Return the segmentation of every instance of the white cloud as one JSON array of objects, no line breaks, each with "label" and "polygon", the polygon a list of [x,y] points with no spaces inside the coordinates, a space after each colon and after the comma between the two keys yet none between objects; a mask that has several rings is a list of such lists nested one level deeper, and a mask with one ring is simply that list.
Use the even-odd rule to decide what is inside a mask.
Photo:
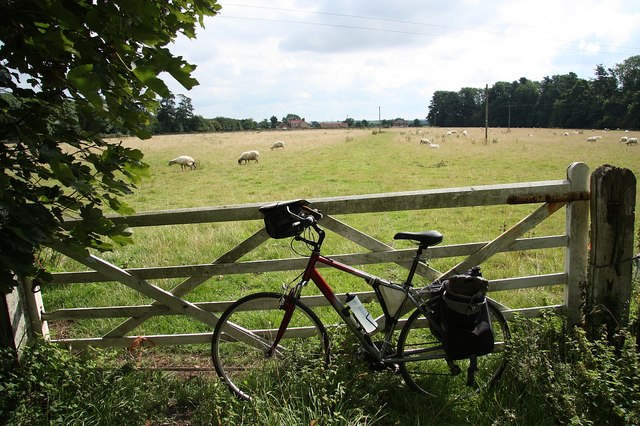
[{"label": "white cloud", "polygon": [[640,54],[640,4],[634,0],[597,1],[593,0],[539,0],[535,2],[520,0],[481,2],[477,0],[454,0],[447,2],[415,0],[393,3],[376,0],[313,1],[275,0],[267,4],[253,0],[222,0],[222,14],[206,21],[206,29],[200,29],[196,40],[179,39],[172,50],[198,66],[195,76],[201,84],[187,93],[175,82],[167,80],[173,93],[183,93],[192,99],[195,113],[207,117],[255,118],[258,122],[273,115],[280,118],[289,113],[299,114],[309,120],[377,119],[379,106],[384,118],[420,118],[426,116],[433,91],[458,90],[463,87],[480,87],[500,81],[513,81],[523,77],[538,81],[546,76],[574,72],[583,78],[590,78],[597,63],[612,67],[630,56]]}]

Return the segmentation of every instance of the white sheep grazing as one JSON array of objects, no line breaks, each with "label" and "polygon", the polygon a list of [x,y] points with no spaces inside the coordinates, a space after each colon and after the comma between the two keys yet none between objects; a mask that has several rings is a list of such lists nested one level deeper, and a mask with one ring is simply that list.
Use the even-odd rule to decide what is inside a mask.
[{"label": "white sheep grazing", "polygon": [[600,138],[597,136],[592,136],[587,138],[587,142],[595,142]]},{"label": "white sheep grazing", "polygon": [[427,145],[431,145],[431,141],[427,138],[423,138],[421,139],[419,144],[421,145],[423,144]]},{"label": "white sheep grazing", "polygon": [[467,135],[467,130],[463,130],[462,132],[463,136],[467,137],[468,133]]},{"label": "white sheep grazing", "polygon": [[621,143],[627,143],[629,138],[626,136],[622,136],[619,141]]},{"label": "white sheep grazing", "polygon": [[191,157],[189,156],[180,156],[174,159],[173,159],[168,162],[169,166],[173,164],[178,164],[180,165],[182,170],[184,170],[188,167],[192,170],[196,169],[197,165],[196,161]]},{"label": "white sheep grazing", "polygon": [[248,164],[251,160],[255,161],[258,164],[259,152],[255,150],[251,150],[253,151],[249,151],[243,152],[238,160],[238,164],[242,164],[244,162]]},{"label": "white sheep grazing", "polygon": [[277,141],[273,143],[271,147],[272,151],[274,149],[281,148],[285,148],[285,143],[282,141]]},{"label": "white sheep grazing", "polygon": [[626,143],[626,144],[630,146],[631,145],[638,145],[638,138],[636,137],[629,137]]},{"label": "white sheep grazing", "polygon": [[440,146],[439,144],[434,144],[432,143],[428,145],[428,148],[432,149],[436,149],[441,147]]}]

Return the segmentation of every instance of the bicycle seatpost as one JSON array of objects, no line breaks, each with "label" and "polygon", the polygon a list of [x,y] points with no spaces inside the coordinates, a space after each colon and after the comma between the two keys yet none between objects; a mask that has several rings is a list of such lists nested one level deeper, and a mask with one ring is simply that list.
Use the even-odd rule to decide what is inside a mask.
[{"label": "bicycle seatpost", "polygon": [[424,244],[420,244],[416,250],[416,253],[413,259],[410,271],[409,272],[406,282],[407,286],[411,284],[415,274],[419,262],[420,262],[422,255],[423,251],[428,248],[428,245]]}]

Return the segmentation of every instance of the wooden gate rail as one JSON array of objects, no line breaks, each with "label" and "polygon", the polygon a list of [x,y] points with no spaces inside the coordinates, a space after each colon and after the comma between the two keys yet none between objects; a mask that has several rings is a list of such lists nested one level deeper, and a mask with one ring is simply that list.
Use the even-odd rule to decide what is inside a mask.
[{"label": "wooden gate rail", "polygon": [[[491,291],[508,290],[549,285],[565,285],[565,295],[563,305],[511,309],[501,306],[507,317],[516,312],[529,316],[537,315],[543,309],[566,309],[570,322],[577,323],[580,318],[580,286],[586,279],[589,199],[589,168],[583,163],[572,163],[567,170],[567,179],[547,181],[355,196],[308,199],[311,203],[326,214],[321,223],[326,228],[367,249],[368,253],[344,254],[331,256],[345,263],[357,265],[384,263],[396,263],[405,267],[412,259],[414,249],[398,250],[336,219],[336,215],[513,204],[537,204],[532,213],[491,241],[435,247],[430,249],[430,258],[467,257],[444,273],[422,265],[418,272],[421,276],[432,279],[458,273],[485,261],[496,253],[504,252],[565,247],[565,271],[550,274],[492,280]],[[94,271],[55,273],[52,285],[112,281],[117,281],[155,300],[151,305],[133,306],[69,308],[46,312],[41,306],[40,319],[43,323],[68,319],[129,318],[102,337],[74,339],[55,339],[58,344],[79,346],[128,346],[137,336],[132,333],[135,328],[151,317],[159,315],[187,315],[210,326],[217,321],[218,315],[230,302],[191,303],[183,297],[213,276],[236,274],[283,271],[303,268],[307,260],[298,258],[239,262],[240,258],[270,238],[262,228],[240,244],[209,264],[177,266],[122,269],[92,255],[84,259],[62,247],[56,247],[60,252],[90,267]],[[112,217],[114,221],[136,227],[255,220],[263,219],[257,208],[267,203],[251,204],[142,213],[127,217]],[[566,234],[533,238],[523,238],[524,234],[566,205]],[[209,333],[145,336],[157,345],[208,343]],[[187,278],[168,292],[148,281],[167,278]],[[304,300],[311,305],[324,303],[322,298],[311,296]],[[360,297],[366,301],[372,298],[373,292],[362,292]],[[69,220],[64,227],[72,227],[76,221]]]}]

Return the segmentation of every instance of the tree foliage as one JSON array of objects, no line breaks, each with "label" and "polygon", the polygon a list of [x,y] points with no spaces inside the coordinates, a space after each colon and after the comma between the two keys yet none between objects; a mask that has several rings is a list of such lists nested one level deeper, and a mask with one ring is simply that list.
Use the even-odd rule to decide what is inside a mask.
[{"label": "tree foliage", "polygon": [[539,82],[529,80],[524,77],[510,83],[502,81],[494,83],[488,90],[473,88],[463,88],[459,91],[437,91],[433,94],[429,107],[428,120],[431,125],[447,127],[484,126],[486,101],[488,95],[489,126],[498,127],[549,127],[572,128],[640,128],[640,56],[632,56],[614,67],[607,69],[601,64],[594,68],[594,78],[589,80],[582,79],[572,72],[562,75],[546,76]]},{"label": "tree foliage", "polygon": [[[215,15],[220,7],[214,0],[133,1],[127,0],[0,0],[0,291],[8,291],[15,283],[16,276],[43,276],[34,265],[37,250],[43,245],[55,243],[81,250],[88,248],[107,250],[115,243],[127,243],[126,225],[116,225],[105,216],[105,208],[126,215],[132,211],[120,197],[131,192],[147,168],[141,152],[102,138],[103,133],[116,129],[141,138],[150,137],[148,124],[157,104],[156,98],[170,96],[168,88],[158,75],[166,72],[188,89],[198,83],[191,75],[195,66],[172,54],[167,46],[179,35],[194,38],[205,17]],[[66,216],[84,219],[68,230],[62,225]]]}]

